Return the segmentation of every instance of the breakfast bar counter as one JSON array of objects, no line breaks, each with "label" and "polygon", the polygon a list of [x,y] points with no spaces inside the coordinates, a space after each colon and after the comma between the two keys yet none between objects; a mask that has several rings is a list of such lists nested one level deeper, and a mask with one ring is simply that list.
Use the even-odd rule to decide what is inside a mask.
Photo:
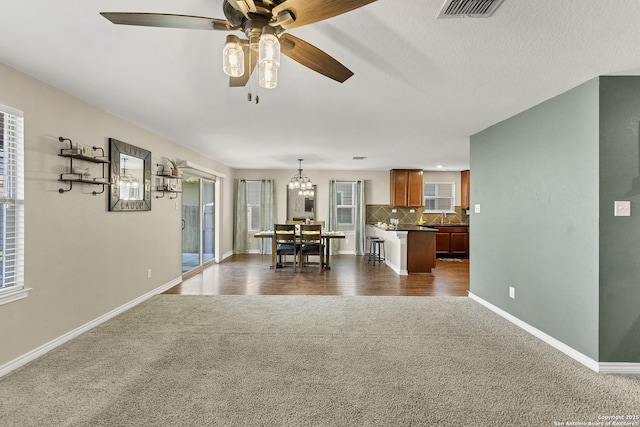
[{"label": "breakfast bar counter", "polygon": [[373,236],[385,239],[386,264],[400,275],[424,273],[430,273],[435,266],[436,257],[435,254],[435,235],[438,230],[429,227],[413,225],[384,226],[375,224],[368,224],[366,232],[367,236]]}]

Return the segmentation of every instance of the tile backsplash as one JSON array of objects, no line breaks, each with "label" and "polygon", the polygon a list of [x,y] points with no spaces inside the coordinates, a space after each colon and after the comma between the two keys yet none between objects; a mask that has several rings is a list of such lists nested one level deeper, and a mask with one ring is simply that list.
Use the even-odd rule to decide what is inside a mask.
[{"label": "tile backsplash", "polygon": [[[376,222],[390,223],[391,218],[398,219],[400,224],[414,224],[418,222],[421,217],[429,224],[436,224],[441,223],[441,214],[437,213],[422,213],[422,209],[418,208],[393,208],[387,205],[366,205],[366,223],[378,223]],[[469,217],[466,212],[466,209],[463,209],[459,206],[455,206],[455,214],[451,213],[445,215],[444,223],[459,224],[469,224]],[[392,209],[396,211],[392,213]],[[409,212],[414,209],[414,212]]]}]

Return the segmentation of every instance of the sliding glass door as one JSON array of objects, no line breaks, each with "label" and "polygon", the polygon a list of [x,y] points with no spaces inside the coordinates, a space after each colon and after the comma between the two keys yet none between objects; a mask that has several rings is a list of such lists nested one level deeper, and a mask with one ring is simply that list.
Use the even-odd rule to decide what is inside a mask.
[{"label": "sliding glass door", "polygon": [[215,258],[215,182],[197,177],[185,175],[183,182],[182,205],[182,272],[184,273],[198,267]]},{"label": "sliding glass door", "polygon": [[202,205],[203,219],[202,224],[203,264],[215,258],[215,254],[215,183],[212,181],[201,179],[202,195]]},{"label": "sliding glass door", "polygon": [[199,178],[184,176],[183,182],[182,205],[182,271],[183,273],[201,265],[200,248],[200,208],[201,204],[200,199],[200,182]]}]

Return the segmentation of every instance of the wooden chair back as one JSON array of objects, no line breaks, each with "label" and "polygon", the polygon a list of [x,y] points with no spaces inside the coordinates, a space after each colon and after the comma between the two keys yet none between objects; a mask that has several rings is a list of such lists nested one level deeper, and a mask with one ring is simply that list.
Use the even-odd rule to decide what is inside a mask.
[{"label": "wooden chair back", "polygon": [[274,224],[274,238],[277,244],[295,244],[296,240],[296,224]]},{"label": "wooden chair back", "polygon": [[321,225],[321,226],[324,231],[325,227],[325,221],[321,220],[313,220],[309,223],[315,225]]},{"label": "wooden chair back", "polygon": [[301,267],[305,265],[304,261],[308,261],[308,255],[315,255],[319,256],[319,260],[318,264],[321,271],[324,264],[324,249],[322,235],[322,224],[300,224],[300,239],[301,243],[300,254],[301,261],[300,262]]},{"label": "wooden chair back", "polygon": [[274,236],[273,236],[276,253],[280,260],[279,264],[282,264],[282,257],[288,255],[293,255],[294,259],[293,263],[294,265],[294,270],[297,266],[298,250],[298,246],[296,234],[296,224],[274,224]]}]

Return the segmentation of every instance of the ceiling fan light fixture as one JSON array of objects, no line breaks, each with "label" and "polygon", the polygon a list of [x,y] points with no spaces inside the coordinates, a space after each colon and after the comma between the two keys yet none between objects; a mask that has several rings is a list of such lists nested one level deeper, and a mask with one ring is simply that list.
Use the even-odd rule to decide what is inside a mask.
[{"label": "ceiling fan light fixture", "polygon": [[270,89],[277,87],[277,71],[280,65],[280,43],[275,33],[275,29],[267,24],[262,30],[259,43],[258,61],[259,67],[259,85],[264,88]]},{"label": "ceiling fan light fixture", "polygon": [[242,45],[237,37],[229,35],[223,49],[223,69],[226,75],[233,77],[239,77],[244,75],[244,53]]},{"label": "ceiling fan light fixture", "polygon": [[259,70],[259,85],[263,88],[268,89],[272,89],[277,87],[277,75],[278,71],[277,68],[266,68],[260,65]]}]

